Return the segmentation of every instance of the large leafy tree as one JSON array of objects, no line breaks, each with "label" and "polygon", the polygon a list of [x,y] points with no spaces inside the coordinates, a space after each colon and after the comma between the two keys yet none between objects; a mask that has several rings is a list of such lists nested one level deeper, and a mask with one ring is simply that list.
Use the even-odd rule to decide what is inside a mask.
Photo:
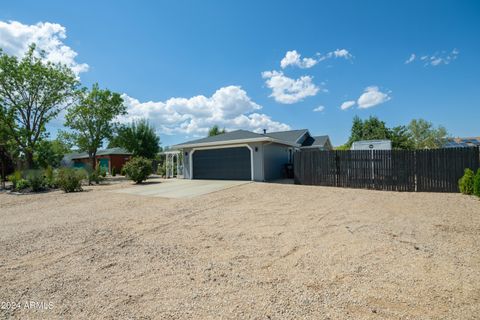
[{"label": "large leafy tree", "polygon": [[351,146],[354,142],[362,140],[388,139],[389,135],[389,130],[386,126],[384,122],[380,120],[376,117],[371,116],[371,117],[363,121],[357,116],[353,120],[351,134],[347,144]]},{"label": "large leafy tree", "polygon": [[35,153],[35,161],[40,167],[45,168],[49,166],[56,168],[60,166],[64,155],[70,153],[72,145],[63,139],[62,138],[58,138],[53,140],[42,140],[38,145],[38,147]]},{"label": "large leafy tree", "polygon": [[79,149],[88,153],[89,159],[93,169],[96,165],[95,159],[97,151],[103,144],[104,140],[110,138],[117,124],[115,120],[117,117],[126,113],[126,108],[120,95],[107,89],[103,90],[99,88],[98,84],[93,84],[91,91],[83,90],[79,95],[79,102],[67,110],[65,125],[72,130],[67,135],[70,139]]},{"label": "large leafy tree", "polygon": [[33,156],[38,143],[46,136],[46,124],[58,115],[61,110],[72,102],[79,83],[71,69],[64,65],[45,62],[45,54],[35,50],[35,45],[31,45],[25,56],[21,59],[5,54],[0,49],[0,118],[7,127],[10,137],[14,139],[19,150],[25,156],[26,164],[30,169],[33,165]]},{"label": "large leafy tree", "polygon": [[419,149],[432,148],[438,148],[442,147],[445,143],[448,137],[448,133],[446,129],[442,126],[434,127],[432,123],[427,121],[423,119],[414,119],[409,123],[408,128],[412,138],[415,148]]},{"label": "large leafy tree", "polygon": [[392,147],[395,149],[411,150],[415,149],[415,146],[411,136],[410,132],[406,126],[398,126],[391,128],[389,131],[388,137],[391,141],[392,143]]},{"label": "large leafy tree", "polygon": [[208,136],[214,136],[225,133],[226,132],[225,129],[219,129],[219,127],[218,125],[214,125],[213,127],[209,129]]},{"label": "large leafy tree", "polygon": [[160,149],[160,138],[156,135],[154,127],[149,124],[147,120],[143,119],[139,121],[133,122],[129,125],[125,125],[118,128],[117,133],[109,143],[109,147],[121,147],[133,153],[133,155],[150,159],[154,159],[159,151]]},{"label": "large leafy tree", "polygon": [[8,128],[5,122],[0,118],[0,183],[3,189],[5,186],[5,180],[8,169],[9,164],[11,164],[12,160],[15,150],[15,144],[10,135],[9,134]]}]

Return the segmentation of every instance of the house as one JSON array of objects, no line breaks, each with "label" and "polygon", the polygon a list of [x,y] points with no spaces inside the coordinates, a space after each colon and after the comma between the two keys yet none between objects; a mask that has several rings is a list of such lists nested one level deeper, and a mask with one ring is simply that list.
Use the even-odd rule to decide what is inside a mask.
[{"label": "house", "polygon": [[462,138],[458,137],[459,138],[448,138],[445,145],[443,146],[446,148],[450,148],[469,147],[480,147],[480,137],[466,137]]},{"label": "house", "polygon": [[173,146],[172,148],[181,151],[183,156],[183,178],[188,179],[248,180],[265,181],[285,178],[287,164],[293,164],[294,153],[303,150],[331,150],[332,146],[328,136],[312,136],[307,129],[297,130],[267,133],[265,129],[263,134],[256,133],[244,130],[238,130],[187,142]]},{"label": "house", "polygon": [[[108,149],[98,150],[96,156],[96,164],[105,169],[109,173],[111,173],[114,168],[118,174],[122,168],[127,161],[131,158],[132,154],[126,150],[121,148],[110,148]],[[90,161],[87,152],[81,153],[76,153],[65,155],[62,161],[62,165],[66,166],[70,166],[78,168],[83,168],[90,165]]]}]

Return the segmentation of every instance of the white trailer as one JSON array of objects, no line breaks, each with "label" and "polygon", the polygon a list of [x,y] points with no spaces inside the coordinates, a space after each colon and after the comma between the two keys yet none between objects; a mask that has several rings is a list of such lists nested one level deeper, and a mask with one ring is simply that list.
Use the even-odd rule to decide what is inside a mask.
[{"label": "white trailer", "polygon": [[364,140],[362,141],[358,141],[353,143],[351,147],[351,150],[391,150],[392,148],[391,141],[389,140]]}]

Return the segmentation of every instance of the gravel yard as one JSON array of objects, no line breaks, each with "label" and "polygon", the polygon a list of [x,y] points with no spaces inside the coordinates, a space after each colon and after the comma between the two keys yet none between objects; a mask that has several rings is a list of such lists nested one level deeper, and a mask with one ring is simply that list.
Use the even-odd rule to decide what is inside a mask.
[{"label": "gravel yard", "polygon": [[[126,181],[119,184],[92,187],[81,193],[66,194],[59,192],[18,196],[0,193],[0,318],[129,319],[464,319],[478,319],[480,312],[480,200],[458,194],[402,193],[276,184],[252,183],[189,199],[152,198],[129,194],[112,193],[111,190],[130,186]],[[24,306],[31,301],[38,303],[31,308]],[[13,310],[11,302],[21,306]]]}]

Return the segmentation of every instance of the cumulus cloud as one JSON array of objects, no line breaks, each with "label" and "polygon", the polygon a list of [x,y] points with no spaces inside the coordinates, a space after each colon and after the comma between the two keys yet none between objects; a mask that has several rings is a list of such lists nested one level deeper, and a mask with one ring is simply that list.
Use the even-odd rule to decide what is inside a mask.
[{"label": "cumulus cloud", "polygon": [[386,102],[390,100],[392,98],[387,94],[389,93],[385,93],[381,92],[377,86],[370,86],[365,89],[363,94],[358,98],[357,102],[358,106],[360,109],[364,109],[372,107]]},{"label": "cumulus cloud", "polygon": [[454,49],[450,52],[441,51],[443,52],[438,52],[432,55],[425,55],[418,57],[413,52],[411,55],[405,62],[405,64],[409,64],[415,61],[422,62],[424,66],[432,66],[447,65],[457,59],[459,54],[460,53],[458,49]]},{"label": "cumulus cloud", "polygon": [[340,109],[342,110],[346,110],[354,106],[356,102],[352,100],[348,101],[346,101],[341,104]]},{"label": "cumulus cloud", "polygon": [[301,101],[305,98],[311,96],[315,96],[318,92],[321,89],[312,82],[313,77],[307,76],[303,76],[297,79],[293,79],[286,76],[280,71],[266,71],[262,73],[262,77],[266,80],[266,84],[268,88],[272,89],[272,94],[269,96],[274,98],[277,102],[285,104],[292,104]]},{"label": "cumulus cloud", "polygon": [[229,86],[218,89],[210,98],[202,95],[186,98],[171,98],[165,101],[150,102],[142,102],[125,94],[122,95],[127,107],[128,114],[119,119],[124,122],[146,118],[157,127],[158,131],[165,134],[171,134],[184,133],[192,135],[203,135],[215,124],[228,130],[243,129],[261,132],[263,128],[273,131],[289,130],[291,128],[286,124],[274,121],[267,115],[258,112],[262,107],[253,101],[240,86]]},{"label": "cumulus cloud", "polygon": [[314,66],[314,65],[318,63],[318,61],[312,58],[301,58],[301,55],[295,50],[291,51],[288,51],[285,56],[281,61],[281,64],[280,62],[282,68],[286,68],[288,66],[296,66],[302,68],[310,68]]},{"label": "cumulus cloud", "polygon": [[322,106],[319,106],[313,109],[314,112],[323,112],[325,109],[325,107],[321,105]]},{"label": "cumulus cloud", "polygon": [[76,62],[77,53],[63,42],[66,38],[66,31],[65,27],[59,24],[46,22],[42,22],[32,25],[28,25],[15,21],[4,22],[0,20],[0,46],[6,54],[14,55],[18,57],[22,57],[28,49],[30,43],[36,43],[38,49],[45,51],[46,56],[46,60],[56,63],[62,63],[68,66],[77,74],[88,71],[89,66],[85,63],[80,63]]}]

